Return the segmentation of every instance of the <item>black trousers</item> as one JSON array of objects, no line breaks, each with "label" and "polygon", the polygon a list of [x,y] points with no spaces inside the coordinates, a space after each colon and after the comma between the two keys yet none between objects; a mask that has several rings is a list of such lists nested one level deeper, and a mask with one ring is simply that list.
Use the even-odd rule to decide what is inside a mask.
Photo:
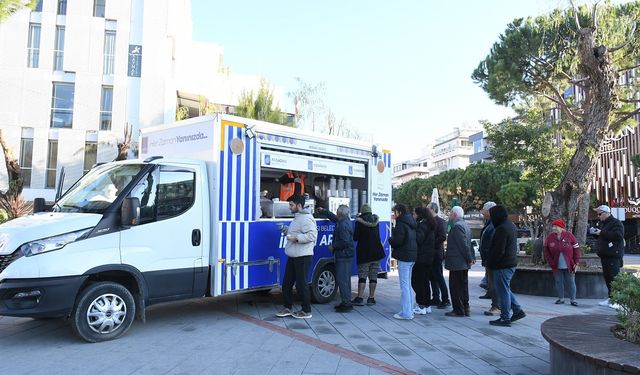
[{"label": "black trousers", "polygon": [[432,300],[436,301],[440,301],[444,303],[449,301],[449,295],[446,282],[443,275],[443,266],[441,260],[435,260],[431,266],[430,281],[432,296]]},{"label": "black trousers", "polygon": [[451,298],[451,302],[454,312],[458,314],[463,314],[469,311],[469,303],[468,280],[468,270],[464,270],[460,271],[449,271],[449,285]]},{"label": "black trousers", "polygon": [[411,285],[416,295],[416,303],[421,306],[425,307],[430,305],[430,298],[431,294],[430,287],[430,283],[431,265],[426,263],[416,262],[412,270],[411,281]]},{"label": "black trousers", "polygon": [[601,262],[603,273],[608,291],[608,296],[611,297],[611,284],[612,282],[620,271],[620,269],[622,266],[622,259],[618,258],[608,257],[602,257]]},{"label": "black trousers", "polygon": [[293,286],[295,282],[297,292],[302,299],[302,310],[306,312],[311,312],[310,301],[310,291],[306,279],[312,260],[312,255],[307,256],[297,257],[289,257],[287,260],[282,288],[284,303],[284,307],[291,309],[293,304]]}]

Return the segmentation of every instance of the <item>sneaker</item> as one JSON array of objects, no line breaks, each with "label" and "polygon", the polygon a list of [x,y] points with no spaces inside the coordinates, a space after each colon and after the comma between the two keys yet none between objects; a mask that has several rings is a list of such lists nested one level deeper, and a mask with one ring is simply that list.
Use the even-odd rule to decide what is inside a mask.
[{"label": "sneaker", "polygon": [[451,306],[451,303],[448,301],[444,301],[446,302],[443,302],[437,305],[437,308],[440,309],[445,309],[450,306]]},{"label": "sneaker", "polygon": [[312,316],[311,312],[306,312],[302,310],[300,310],[292,313],[291,316],[298,319],[308,319],[312,317]]},{"label": "sneaker", "polygon": [[491,299],[491,294],[490,296],[487,292],[487,294],[480,296],[479,295],[479,299]]},{"label": "sneaker", "polygon": [[448,312],[447,312],[443,315],[450,317],[463,317],[466,315],[463,313],[459,313],[454,311],[450,311]]},{"label": "sneaker", "polygon": [[578,302],[576,301],[572,301],[570,302],[571,306],[578,306]]},{"label": "sneaker", "polygon": [[376,305],[376,302],[374,298],[373,297],[369,297],[371,298],[368,298],[366,303],[368,307],[369,306]]},{"label": "sneaker", "polygon": [[564,304],[564,300],[560,299],[559,299],[555,301],[555,304]]},{"label": "sneaker", "polygon": [[526,317],[526,313],[524,311],[520,310],[519,312],[512,315],[510,321],[510,322],[514,322],[523,318]]},{"label": "sneaker", "polygon": [[276,314],[277,317],[284,317],[291,316],[293,315],[293,311],[291,309],[284,307],[286,308],[284,308],[278,312]]},{"label": "sneaker", "polygon": [[605,299],[607,300],[604,300],[598,303],[598,305],[608,307],[609,305],[609,299]]},{"label": "sneaker", "polygon": [[431,314],[432,312],[430,306],[425,307],[417,306],[413,309],[414,314],[421,315]]},{"label": "sneaker", "polygon": [[403,317],[403,316],[399,314],[401,313],[397,313],[393,315],[394,318],[400,320],[412,320],[413,318],[413,316],[409,317]]},{"label": "sneaker", "polygon": [[355,297],[351,302],[353,305],[360,306],[364,306],[364,303],[363,298],[359,297]]},{"label": "sneaker", "polygon": [[344,313],[349,312],[353,310],[353,305],[348,305],[344,304],[340,306],[337,306],[335,309],[336,312],[340,313]]},{"label": "sneaker", "polygon": [[488,290],[488,285],[486,283],[483,283],[479,284],[480,287],[486,290],[487,288]]},{"label": "sneaker", "polygon": [[491,307],[489,310],[484,312],[484,315],[489,316],[499,316],[501,311],[499,308],[495,307]]},{"label": "sneaker", "polygon": [[511,325],[511,321],[507,319],[499,318],[498,319],[489,321],[490,325],[506,327],[510,327]]}]

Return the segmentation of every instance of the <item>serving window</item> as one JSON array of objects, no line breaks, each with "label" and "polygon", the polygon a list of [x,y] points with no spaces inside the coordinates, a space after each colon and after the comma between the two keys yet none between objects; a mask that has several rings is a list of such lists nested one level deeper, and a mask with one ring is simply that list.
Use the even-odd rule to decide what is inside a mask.
[{"label": "serving window", "polygon": [[350,207],[353,217],[358,213],[361,205],[367,202],[367,188],[368,184],[367,165],[365,161],[346,160],[310,155],[263,149],[260,155],[260,214],[261,219],[292,217],[287,200],[291,195],[301,193],[305,195],[306,201],[305,207],[312,213],[318,207],[326,208],[334,212],[339,205],[344,204]]}]

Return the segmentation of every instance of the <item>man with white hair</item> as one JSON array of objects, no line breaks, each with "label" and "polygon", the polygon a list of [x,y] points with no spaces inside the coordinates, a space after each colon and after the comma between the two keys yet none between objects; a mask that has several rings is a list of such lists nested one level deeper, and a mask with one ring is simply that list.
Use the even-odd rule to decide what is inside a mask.
[{"label": "man with white hair", "polygon": [[475,256],[471,242],[471,231],[464,219],[464,210],[459,206],[455,206],[450,211],[449,216],[451,223],[451,228],[449,232],[447,243],[447,249],[445,257],[445,268],[449,270],[449,284],[451,300],[453,310],[444,314],[447,316],[458,317],[470,316],[468,284],[468,271],[475,262]]}]

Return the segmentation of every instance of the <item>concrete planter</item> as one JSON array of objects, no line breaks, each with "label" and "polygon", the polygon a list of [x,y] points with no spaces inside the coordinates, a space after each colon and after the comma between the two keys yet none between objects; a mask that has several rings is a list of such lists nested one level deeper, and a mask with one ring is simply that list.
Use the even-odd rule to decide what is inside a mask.
[{"label": "concrete planter", "polygon": [[[557,297],[552,270],[546,265],[531,265],[531,255],[518,255],[518,266],[511,282],[511,288],[514,293],[517,293],[540,296]],[[599,267],[600,261],[597,256],[589,255],[583,257],[580,262],[580,267],[576,275],[576,298],[601,299],[607,298],[608,293],[602,272]]]},{"label": "concrete planter", "polygon": [[541,327],[542,336],[550,343],[550,360],[551,374],[609,375],[640,374],[640,346],[614,337],[611,328],[617,324],[617,317],[610,315],[571,315],[552,318],[544,322]]}]

